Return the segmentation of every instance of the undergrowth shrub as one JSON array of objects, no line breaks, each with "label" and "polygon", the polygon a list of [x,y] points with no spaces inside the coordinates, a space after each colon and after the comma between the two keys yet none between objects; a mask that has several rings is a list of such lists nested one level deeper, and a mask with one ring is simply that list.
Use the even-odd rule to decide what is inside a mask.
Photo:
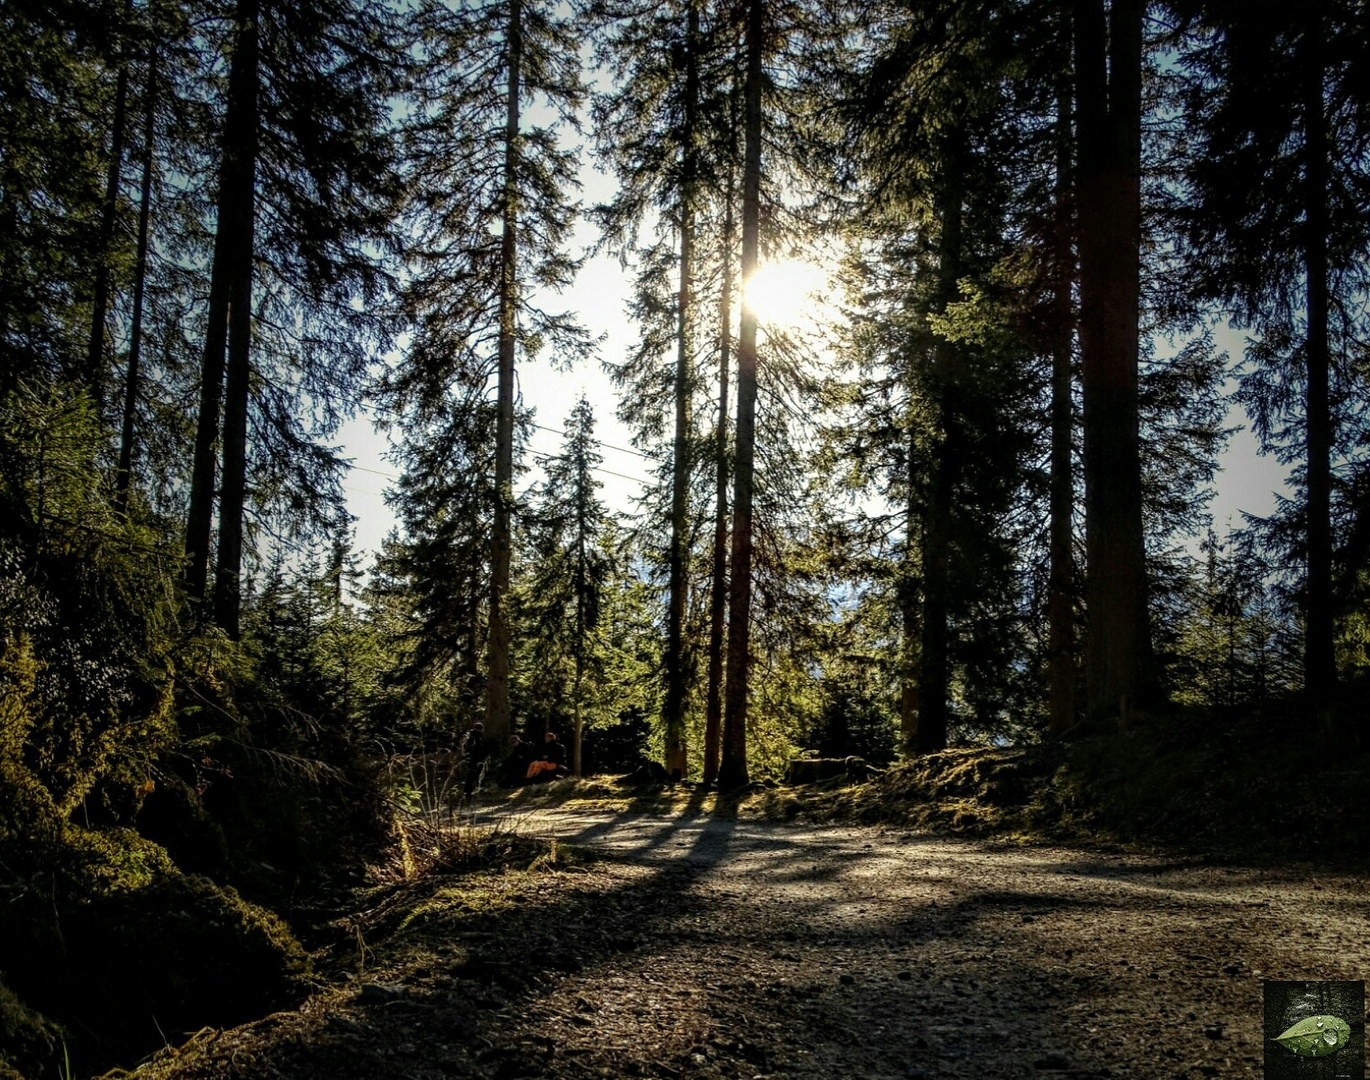
[{"label": "undergrowth shrub", "polygon": [[131,1061],[180,1033],[207,1025],[238,1023],[299,999],[309,967],[304,952],[280,918],[206,878],[183,875],[162,848],[127,828],[89,829],[50,817],[43,828],[0,834],[0,861],[6,876],[0,884],[0,971],[23,1005],[79,1034],[71,1043],[73,1059],[85,1067]]}]

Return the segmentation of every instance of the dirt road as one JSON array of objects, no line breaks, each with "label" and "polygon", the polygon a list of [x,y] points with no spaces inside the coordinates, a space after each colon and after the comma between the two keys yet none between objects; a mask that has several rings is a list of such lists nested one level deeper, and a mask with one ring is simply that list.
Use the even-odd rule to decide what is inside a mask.
[{"label": "dirt road", "polygon": [[786,826],[729,820],[547,814],[525,818],[522,827],[597,847],[623,861],[622,897],[607,897],[602,917],[631,924],[632,948],[561,980],[527,1005],[516,1029],[530,1037],[553,1031],[562,1057],[607,1075],[655,1075],[653,1060],[691,1077],[852,1077],[1255,1077],[1261,1075],[1263,979],[1363,979],[1370,970],[1370,894],[1365,880],[1130,856],[1091,856],[1065,850],[1011,848],[855,828]]},{"label": "dirt road", "polygon": [[[1260,1077],[1263,1054],[1262,988],[1264,979],[1363,979],[1370,970],[1370,895],[1365,878],[1171,860],[923,838],[895,831],[695,817],[576,813],[558,809],[502,818],[503,825],[593,848],[604,858],[520,880],[499,905],[453,917],[466,901],[459,885],[432,885],[384,956],[349,986],[318,994],[300,1010],[233,1033],[207,1035],[161,1078],[479,1078],[689,1077],[695,1080],[847,1080],[851,1078],[1145,1078]],[[1360,1079],[1363,1067],[1341,1050],[1334,1058],[1308,1062],[1308,1077]],[[1348,1017],[1361,1037],[1365,1017]]]}]

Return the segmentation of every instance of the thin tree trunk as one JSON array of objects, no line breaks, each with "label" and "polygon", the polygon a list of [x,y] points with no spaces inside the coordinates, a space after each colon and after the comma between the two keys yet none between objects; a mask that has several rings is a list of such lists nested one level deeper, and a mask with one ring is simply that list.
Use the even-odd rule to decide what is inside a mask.
[{"label": "thin tree trunk", "polygon": [[144,298],[146,279],[151,197],[154,159],[157,65],[157,53],[155,47],[150,50],[147,83],[145,90],[144,139],[130,338],[122,416],[120,450],[116,472],[115,511],[121,515],[126,511],[129,498],[140,370]]},{"label": "thin tree trunk", "polygon": [[587,547],[590,522],[586,513],[592,494],[592,483],[581,448],[577,455],[576,500],[577,512],[575,589],[576,597],[576,612],[574,633],[575,669],[573,693],[574,701],[573,775],[579,779],[582,771],[582,685],[586,640],[590,622],[587,610],[590,586]]},{"label": "thin tree trunk", "polygon": [[124,148],[129,76],[127,58],[121,58],[116,84],[115,106],[112,120],[110,152],[101,217],[98,254],[86,364],[86,380],[97,406],[103,406],[105,335],[112,284],[111,260]]},{"label": "thin tree trunk", "polygon": [[1069,192],[1071,161],[1071,100],[1069,86],[1064,84],[1058,97],[1054,272],[1051,325],[1053,344],[1050,419],[1050,565],[1048,586],[1049,658],[1049,731],[1058,736],[1075,723],[1076,670],[1074,636],[1073,514],[1074,510],[1072,367],[1072,308],[1071,289],[1074,273]]},{"label": "thin tree trunk", "polygon": [[908,373],[910,402],[907,420],[908,430],[906,470],[905,545],[900,567],[897,591],[901,622],[900,669],[900,750],[906,758],[916,755],[920,700],[919,672],[920,638],[920,593],[918,568],[923,556],[916,540],[921,534],[920,518],[923,506],[917,468],[918,454],[917,422],[914,416],[913,373],[911,367]]},{"label": "thin tree trunk", "polygon": [[[961,458],[960,419],[956,403],[957,349],[954,343],[941,337],[934,342],[934,388],[937,395],[940,437],[932,456],[932,473],[923,506],[922,606],[920,631],[918,719],[914,743],[919,754],[945,749],[948,731],[950,566],[953,495]],[[940,305],[944,306],[955,299],[960,271],[962,238],[963,166],[959,132],[952,131],[945,144],[939,209],[940,235],[938,252]]]},{"label": "thin tree trunk", "polygon": [[[245,0],[240,4],[238,50],[242,52],[241,75],[236,81],[230,76],[230,92],[239,102],[240,169],[234,181],[240,185],[237,206],[240,216],[233,224],[233,245],[229,252],[228,309],[228,355],[224,413],[223,468],[220,489],[218,553],[214,603],[216,624],[235,640],[239,635],[239,626],[247,457],[247,421],[249,404],[256,181],[255,172],[258,143],[258,0]],[[239,58],[236,50],[232,72],[239,72]]]},{"label": "thin tree trunk", "polygon": [[719,329],[719,387],[718,420],[715,435],[715,511],[711,584],[707,703],[703,779],[707,785],[717,782],[720,763],[723,705],[724,657],[727,595],[728,485],[727,421],[729,413],[729,372],[731,361],[732,247],[734,236],[733,206],[734,171],[730,162],[726,185],[723,236],[723,255]]},{"label": "thin tree trunk", "polygon": [[1151,652],[1142,515],[1138,403],[1138,353],[1140,261],[1140,152],[1142,0],[1112,0],[1106,21],[1102,0],[1076,0],[1077,112],[1079,159],[1077,184],[1080,273],[1080,341],[1083,389],[1088,631],[1086,654],[1088,709],[1091,718],[1116,717],[1124,728],[1133,709],[1147,704],[1151,689]]},{"label": "thin tree trunk", "polygon": [[231,62],[217,205],[217,219],[201,375],[201,383],[185,547],[186,558],[185,587],[188,598],[198,607],[207,595],[210,540],[212,530],[220,414],[223,397],[234,267],[243,236],[250,235],[256,151],[255,108],[257,73],[256,0],[242,0],[237,13],[237,29]]},{"label": "thin tree trunk", "polygon": [[1316,700],[1327,695],[1336,682],[1332,593],[1332,540],[1330,503],[1332,428],[1329,401],[1328,279],[1327,138],[1324,111],[1324,76],[1322,4],[1312,0],[1305,39],[1304,77],[1305,251],[1307,326],[1306,356],[1307,504],[1306,531],[1307,549],[1304,669],[1305,690]]},{"label": "thin tree trunk", "polygon": [[[463,701],[470,715],[463,718],[463,727],[467,726],[483,712],[486,685],[480,671],[480,649],[483,630],[489,629],[482,617],[485,613],[480,602],[485,593],[485,582],[473,574],[464,581],[470,603],[469,616],[469,644],[461,664],[463,695]],[[496,747],[502,752],[504,747]]]},{"label": "thin tree trunk", "polygon": [[574,684],[573,744],[572,751],[572,775],[578,779],[582,777],[582,750],[583,728],[582,691],[583,664],[580,655],[576,656]]},{"label": "thin tree trunk", "polygon": [[759,262],[760,183],[761,173],[761,99],[764,17],[764,0],[750,0],[747,11],[744,113],[743,232],[741,266],[743,288],[738,351],[738,387],[728,644],[723,741],[719,783],[721,789],[736,789],[749,781],[746,747],[746,731],[750,666],[750,604],[752,587],[754,442],[757,387],[757,315],[745,287],[754,276]]},{"label": "thin tree trunk", "polygon": [[499,348],[495,477],[496,487],[492,539],[492,570],[490,595],[485,739],[499,748],[507,743],[511,725],[509,693],[510,671],[510,631],[507,604],[510,587],[513,496],[513,462],[517,249],[516,245],[520,75],[522,51],[520,0],[511,0],[508,31],[508,60],[504,187],[499,308]]},{"label": "thin tree trunk", "polygon": [[690,457],[689,436],[691,379],[692,270],[696,157],[695,143],[695,117],[699,86],[697,57],[699,16],[696,2],[691,2],[687,15],[686,83],[682,137],[682,175],[680,209],[680,257],[675,398],[667,651],[666,659],[667,681],[665,704],[665,765],[668,776],[683,780],[689,768],[685,733],[687,690],[684,631],[688,596],[687,559]]}]

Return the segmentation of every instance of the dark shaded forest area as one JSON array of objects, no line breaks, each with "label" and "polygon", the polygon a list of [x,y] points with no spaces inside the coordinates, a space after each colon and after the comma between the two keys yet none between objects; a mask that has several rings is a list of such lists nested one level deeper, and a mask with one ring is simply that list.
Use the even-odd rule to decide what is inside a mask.
[{"label": "dark shaded forest area", "polygon": [[[383,867],[414,871],[406,820],[463,799],[464,770],[486,761],[493,786],[513,738],[560,733],[572,777],[629,773],[800,812],[772,790],[795,758],[846,759],[871,785],[823,804],[822,814],[980,833],[1209,841],[1315,857],[1364,847],[1370,673],[1370,23],[1357,0],[1262,5],[1220,0],[870,0],[571,0],[8,0],[0,10],[0,1078],[125,1068],[183,1032],[242,1023],[303,999],[324,925]],[[545,367],[602,370],[653,478],[632,507],[605,504],[593,403],[538,417],[518,392]],[[339,426],[364,410],[391,439],[397,527],[374,558],[353,552]],[[1275,512],[1221,529],[1207,509],[1236,423],[1288,472]],[[615,255],[631,283],[629,352],[614,356],[557,300],[591,253]],[[780,317],[746,287],[769,267],[820,265],[830,282],[815,318]],[[565,424],[561,453],[538,458],[527,449],[535,424]],[[613,181],[602,203],[580,197],[591,164]]]}]

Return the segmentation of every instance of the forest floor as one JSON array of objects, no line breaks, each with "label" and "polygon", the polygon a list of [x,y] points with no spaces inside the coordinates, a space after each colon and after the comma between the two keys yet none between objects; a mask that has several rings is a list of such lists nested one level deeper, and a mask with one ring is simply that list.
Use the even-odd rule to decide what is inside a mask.
[{"label": "forest floor", "polygon": [[[627,810],[511,803],[483,811],[503,854],[472,873],[431,872],[372,894],[368,909],[340,922],[325,984],[300,1007],[234,1030],[202,1032],[137,1070],[138,1080],[247,1080],[642,1077],[703,1080],[833,1080],[837,1078],[1184,1078],[1261,1076],[1264,1051],[1262,980],[1360,980],[1370,971],[1370,879],[1359,873],[1168,855],[937,837],[889,827],[763,821],[714,813],[702,799],[669,808]],[[1313,1065],[1321,1077],[1362,1076],[1348,1049]]]}]

